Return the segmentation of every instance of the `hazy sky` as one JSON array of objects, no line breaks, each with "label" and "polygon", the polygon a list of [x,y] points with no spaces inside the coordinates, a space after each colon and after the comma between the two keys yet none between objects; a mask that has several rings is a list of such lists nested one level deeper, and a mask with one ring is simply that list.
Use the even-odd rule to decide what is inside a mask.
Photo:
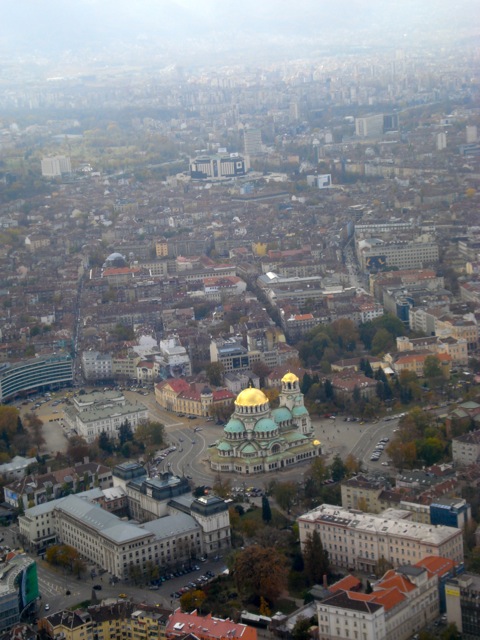
[{"label": "hazy sky", "polygon": [[34,52],[39,55],[70,50],[106,50],[122,41],[132,47],[138,42],[160,48],[167,43],[186,48],[190,40],[210,42],[226,39],[234,43],[260,35],[263,43],[271,39],[324,37],[330,40],[347,29],[363,38],[369,33],[378,40],[379,34],[385,33],[427,35],[437,29],[449,30],[452,36],[465,26],[478,29],[480,21],[479,0],[458,0],[454,3],[446,0],[11,0],[3,3],[0,24],[0,52],[2,56],[19,52]]}]

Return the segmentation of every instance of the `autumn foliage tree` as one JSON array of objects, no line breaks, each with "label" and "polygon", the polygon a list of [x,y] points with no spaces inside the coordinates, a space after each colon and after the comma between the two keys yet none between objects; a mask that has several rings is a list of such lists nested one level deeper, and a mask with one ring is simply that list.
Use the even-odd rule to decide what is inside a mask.
[{"label": "autumn foliage tree", "polygon": [[183,612],[190,612],[194,610],[201,612],[201,608],[206,598],[206,593],[202,590],[194,590],[192,591],[187,591],[181,596],[180,601],[181,608]]},{"label": "autumn foliage tree", "polygon": [[234,575],[238,591],[243,593],[247,596],[254,596],[259,602],[261,595],[271,602],[275,601],[286,588],[288,572],[286,557],[273,547],[267,548],[254,544],[236,554],[234,565]]}]

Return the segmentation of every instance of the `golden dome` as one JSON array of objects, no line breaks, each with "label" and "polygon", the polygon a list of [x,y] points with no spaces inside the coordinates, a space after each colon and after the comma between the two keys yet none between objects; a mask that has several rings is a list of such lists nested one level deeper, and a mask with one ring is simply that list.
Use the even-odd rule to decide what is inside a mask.
[{"label": "golden dome", "polygon": [[317,440],[314,440],[312,444],[315,446],[319,446],[321,443],[320,441],[316,439]]},{"label": "golden dome", "polygon": [[250,387],[240,392],[235,401],[235,404],[241,406],[255,406],[262,405],[268,403],[268,399],[266,395],[260,390],[254,387]]},{"label": "golden dome", "polygon": [[285,383],[292,383],[299,382],[299,378],[293,373],[291,372],[287,372],[282,379],[282,382]]}]

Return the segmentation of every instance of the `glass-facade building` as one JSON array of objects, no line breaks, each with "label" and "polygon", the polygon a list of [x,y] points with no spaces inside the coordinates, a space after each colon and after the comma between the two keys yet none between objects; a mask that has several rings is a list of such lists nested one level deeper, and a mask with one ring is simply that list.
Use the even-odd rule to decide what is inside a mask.
[{"label": "glass-facade building", "polygon": [[64,386],[73,382],[73,360],[69,354],[53,354],[52,355],[38,357],[12,364],[6,363],[0,367],[0,403],[24,392],[34,391],[38,389],[45,389]]}]

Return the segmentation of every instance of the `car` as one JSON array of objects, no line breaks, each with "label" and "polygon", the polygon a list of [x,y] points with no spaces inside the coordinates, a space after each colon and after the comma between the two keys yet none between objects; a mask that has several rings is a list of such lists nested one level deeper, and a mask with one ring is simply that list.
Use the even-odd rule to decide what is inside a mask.
[{"label": "car", "polygon": [[120,593],[119,595],[119,599],[120,598],[124,599],[128,597],[126,594],[122,593]]},{"label": "car", "polygon": [[44,607],[45,611],[48,611],[50,608],[50,606],[47,602]]},{"label": "car", "polygon": [[214,419],[211,417],[210,417],[205,420],[208,422],[212,422]]},{"label": "car", "polygon": [[97,591],[103,590],[102,589],[102,585],[96,584],[97,585],[93,585],[93,589]]},{"label": "car", "polygon": [[196,442],[197,441],[193,440],[191,442],[192,445],[196,444]]},{"label": "car", "polygon": [[193,415],[189,415],[188,418],[190,420],[196,420],[197,418],[197,417]]},{"label": "car", "polygon": [[385,461],[380,464],[383,466],[389,466],[389,463]]},{"label": "car", "polygon": [[159,586],[157,585],[151,585],[147,588],[150,590],[158,590],[159,588]]}]

